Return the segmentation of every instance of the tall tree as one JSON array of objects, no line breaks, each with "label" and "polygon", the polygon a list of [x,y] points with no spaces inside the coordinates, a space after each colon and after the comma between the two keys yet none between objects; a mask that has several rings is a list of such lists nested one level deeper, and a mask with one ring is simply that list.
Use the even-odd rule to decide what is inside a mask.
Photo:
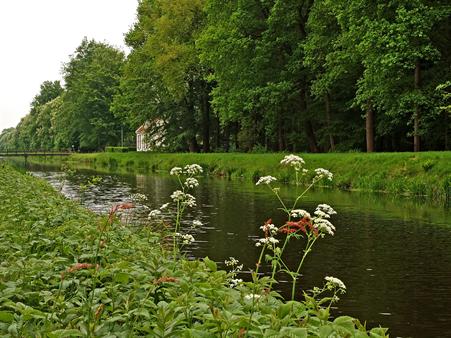
[{"label": "tall tree", "polygon": [[124,53],[106,44],[93,41],[85,38],[67,63],[63,66],[63,73],[67,91],[63,97],[62,109],[67,119],[71,120],[70,143],[83,150],[99,150],[110,144],[118,144],[120,137],[121,121],[113,115],[110,109],[114,95],[118,92],[119,83],[122,72],[122,68],[124,61]]}]

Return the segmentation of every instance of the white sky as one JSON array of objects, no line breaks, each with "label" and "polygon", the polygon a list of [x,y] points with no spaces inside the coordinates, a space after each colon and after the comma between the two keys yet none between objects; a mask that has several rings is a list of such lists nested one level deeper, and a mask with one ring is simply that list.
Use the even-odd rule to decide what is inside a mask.
[{"label": "white sky", "polygon": [[80,44],[84,36],[108,43],[125,50],[124,35],[134,22],[138,0],[0,0],[0,133],[4,128],[15,127],[22,117],[28,113],[32,99],[39,91],[41,83],[46,80],[61,80],[60,71],[63,63],[68,61],[69,57]]}]

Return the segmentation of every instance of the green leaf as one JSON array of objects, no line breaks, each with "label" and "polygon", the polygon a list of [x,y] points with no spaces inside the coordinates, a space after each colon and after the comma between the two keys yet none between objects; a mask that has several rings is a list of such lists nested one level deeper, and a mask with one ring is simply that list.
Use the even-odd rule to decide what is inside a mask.
[{"label": "green leaf", "polygon": [[125,284],[129,283],[130,277],[130,275],[126,273],[122,272],[120,272],[114,275],[114,281],[120,283]]},{"label": "green leaf", "polygon": [[0,322],[3,322],[10,323],[14,321],[14,314],[10,312],[6,311],[0,311]]},{"label": "green leaf", "polygon": [[217,271],[217,266],[216,262],[215,262],[211,260],[207,257],[205,257],[204,260],[205,265],[212,271],[215,272]]},{"label": "green leaf", "polygon": [[80,337],[84,335],[78,330],[74,329],[59,329],[61,330],[56,330],[51,332],[49,335],[50,338],[54,338],[73,337]]}]

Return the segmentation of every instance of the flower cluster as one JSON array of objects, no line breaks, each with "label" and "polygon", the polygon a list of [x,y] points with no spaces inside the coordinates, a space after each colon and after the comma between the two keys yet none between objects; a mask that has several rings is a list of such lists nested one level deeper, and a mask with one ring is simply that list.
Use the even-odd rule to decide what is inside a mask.
[{"label": "flower cluster", "polygon": [[260,177],[256,184],[257,185],[264,184],[268,185],[277,180],[275,177],[271,176],[262,176],[264,177]]},{"label": "flower cluster", "polygon": [[130,199],[136,202],[144,202],[148,200],[147,196],[143,194],[139,193],[135,193],[130,196]]},{"label": "flower cluster", "polygon": [[335,210],[330,206],[327,204],[319,204],[316,209],[314,213],[317,217],[324,218],[330,218],[331,215],[337,214]]},{"label": "flower cluster", "polygon": [[318,168],[316,169],[315,170],[315,176],[313,180],[315,183],[323,178],[326,178],[327,180],[332,181],[333,177],[333,174],[329,171],[323,168]]},{"label": "flower cluster", "polygon": [[268,223],[269,222],[271,222],[271,220],[270,220],[264,224],[264,225],[260,227],[264,232],[266,236],[276,235],[278,231],[278,229],[274,224]]},{"label": "flower cluster", "polygon": [[266,238],[262,238],[258,239],[258,240],[255,245],[257,247],[262,246],[260,245],[274,244],[274,245],[279,243],[279,240],[273,237],[268,237]]},{"label": "flower cluster", "polygon": [[160,217],[162,213],[159,209],[157,209],[150,211],[150,213],[148,215],[149,220],[150,219],[154,218],[158,218]]},{"label": "flower cluster", "polygon": [[313,219],[313,221],[315,228],[319,231],[323,233],[326,233],[333,236],[336,229],[334,225],[328,220],[331,216],[332,215],[336,214],[336,211],[330,206],[326,204],[319,204],[314,212],[315,216]]},{"label": "flower cluster", "polygon": [[188,177],[184,183],[184,184],[187,188],[191,188],[192,189],[198,186],[199,184],[198,180],[197,179],[192,177]]},{"label": "flower cluster", "polygon": [[291,209],[290,215],[295,218],[306,218],[310,219],[311,217],[310,213],[302,209],[293,209],[292,211]]},{"label": "flower cluster", "polygon": [[175,167],[170,170],[170,175],[177,176],[181,175],[183,173],[183,169],[179,167]]},{"label": "flower cluster", "polygon": [[[305,163],[305,161],[300,157],[296,155],[291,154],[286,156],[282,159],[280,163],[283,165],[289,166],[293,167],[296,171],[301,171],[302,167]],[[303,171],[306,172],[308,171]]]},{"label": "flower cluster", "polygon": [[199,227],[200,227],[204,224],[199,220],[193,220],[192,223],[192,227],[194,228]]},{"label": "flower cluster", "polygon": [[326,282],[326,286],[328,284],[333,287],[338,287],[339,289],[346,290],[346,287],[344,283],[339,279],[334,277],[328,276],[326,276],[325,279],[327,283]]},{"label": "flower cluster", "polygon": [[175,190],[170,196],[173,201],[177,203],[181,203],[182,205],[192,207],[196,206],[196,202],[195,197],[190,194],[184,192],[179,190]]},{"label": "flower cluster", "polygon": [[247,300],[257,300],[262,296],[258,294],[248,294],[244,296],[244,299]]},{"label": "flower cluster", "polygon": [[186,174],[194,176],[195,175],[199,174],[203,172],[203,170],[201,166],[197,164],[189,164],[191,165],[186,165],[183,170]]},{"label": "flower cluster", "polygon": [[235,288],[238,284],[243,282],[243,280],[239,278],[235,278],[237,279],[231,279],[229,283],[229,287],[231,288]]},{"label": "flower cluster", "polygon": [[186,234],[176,233],[176,236],[181,239],[182,243],[182,244],[187,245],[185,244],[190,244],[195,241],[194,237],[190,234]]}]

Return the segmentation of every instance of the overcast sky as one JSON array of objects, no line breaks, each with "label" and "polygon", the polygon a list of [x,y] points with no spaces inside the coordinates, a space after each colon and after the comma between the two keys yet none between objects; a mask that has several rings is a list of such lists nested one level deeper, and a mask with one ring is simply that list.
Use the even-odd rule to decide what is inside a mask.
[{"label": "overcast sky", "polygon": [[0,0],[0,131],[6,128],[16,126],[20,119],[28,113],[32,99],[39,92],[40,84],[46,80],[59,80],[62,63],[67,62],[69,57],[81,42],[84,36],[106,42],[125,50],[123,39],[126,32],[134,22],[137,0]]}]

